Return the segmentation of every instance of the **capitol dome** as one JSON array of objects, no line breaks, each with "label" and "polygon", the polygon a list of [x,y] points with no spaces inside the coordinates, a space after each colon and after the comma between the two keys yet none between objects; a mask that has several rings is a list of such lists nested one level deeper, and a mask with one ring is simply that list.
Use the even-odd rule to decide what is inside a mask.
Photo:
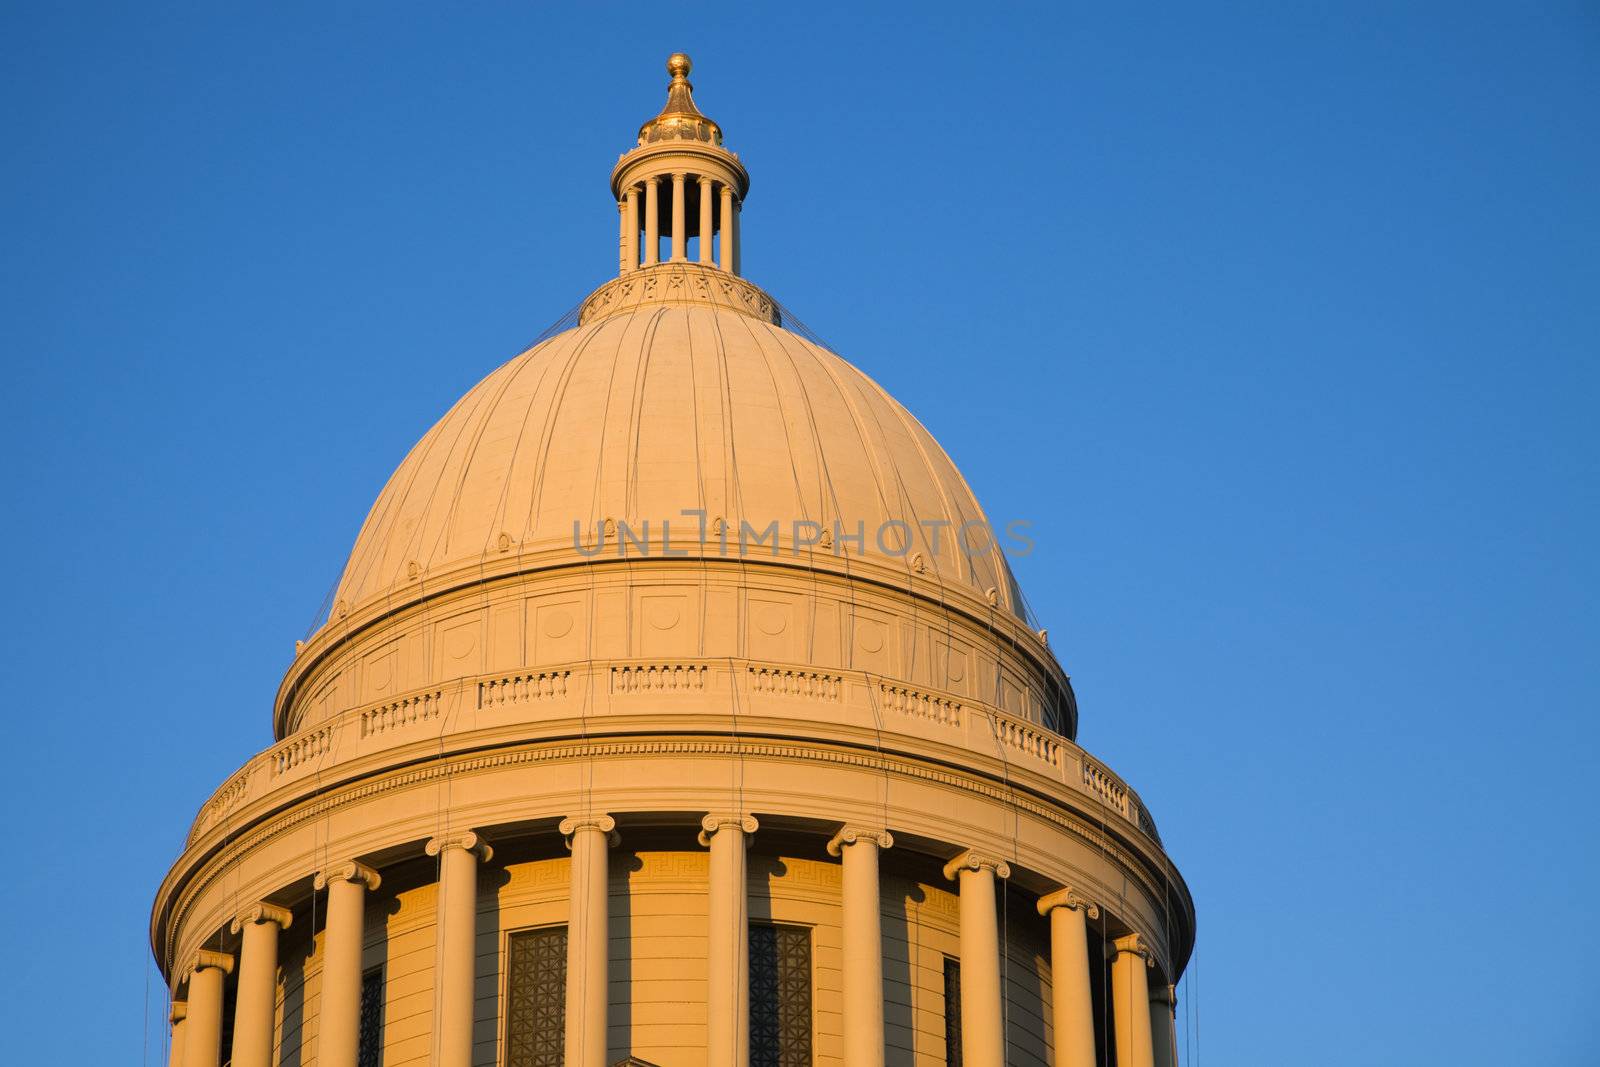
[{"label": "capitol dome", "polygon": [[[1017,591],[976,499],[946,454],[906,409],[846,360],[773,322],[777,312],[764,297],[748,308],[725,294],[759,294],[750,284],[698,264],[668,264],[616,287],[616,305],[591,300],[581,325],[552,337],[500,367],[458,401],[415,447],[385,486],[361,531],[336,594],[340,606],[420,596],[430,577],[554,561],[610,519],[638,532],[678,529],[677,548],[694,556],[736,554],[739,523],[759,534],[777,521],[778,560],[809,565],[832,557],[836,537],[863,533],[862,556],[922,592],[950,589],[1020,614]],[[699,515],[714,529],[719,518],[733,526],[728,550],[712,535],[700,540]],[[748,545],[744,558],[761,563],[764,545]],[[629,300],[626,285],[660,292]],[[811,545],[793,546],[795,522]]]},{"label": "capitol dome", "polygon": [[1143,801],[1121,777],[1077,744],[1078,710],[1069,679],[1024,608],[995,531],[953,463],[917,420],[861,371],[799,331],[775,299],[741,275],[740,220],[750,176],[693,100],[688,56],[671,57],[667,104],[611,169],[619,268],[561,328],[475,385],[410,451],[371,507],[320,626],[295,648],[274,704],[273,742],[228,776],[202,806],[156,898],[149,935],[172,998],[171,1063],[177,1067],[701,1067],[888,1066],[1168,1067],[1175,1064],[1173,991],[1194,943],[1194,905]]}]

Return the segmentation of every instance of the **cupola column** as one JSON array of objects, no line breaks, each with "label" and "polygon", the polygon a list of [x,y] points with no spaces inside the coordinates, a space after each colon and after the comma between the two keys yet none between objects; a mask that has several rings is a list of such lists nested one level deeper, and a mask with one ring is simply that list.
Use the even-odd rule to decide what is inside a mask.
[{"label": "cupola column", "polygon": [[1148,970],[1153,964],[1153,955],[1144,939],[1137,933],[1114,940],[1111,981],[1117,1055],[1117,1067],[1154,1067]]},{"label": "cupola column", "polygon": [[605,813],[565,818],[558,828],[566,838],[571,854],[566,980],[565,1063],[570,1067],[605,1067],[608,1047],[607,1022],[609,1003],[609,850],[617,841],[614,819]]},{"label": "cupola column", "polygon": [[887,831],[847,825],[839,830],[828,843],[827,851],[842,860],[843,1022],[843,1061],[853,1067],[882,1067],[885,1061],[883,964],[879,851],[893,846],[893,838]]},{"label": "cupola column", "polygon": [[362,978],[362,957],[366,893],[377,889],[381,881],[377,871],[358,862],[350,861],[319,873],[314,880],[315,890],[327,889],[327,917],[324,935],[324,955],[319,1023],[318,1067],[356,1067],[359,1053],[359,1015]]},{"label": "cupola column", "polygon": [[1091,999],[1086,920],[1099,916],[1098,907],[1068,887],[1040,897],[1037,906],[1039,913],[1049,917],[1051,934],[1052,1018],[1056,1067],[1096,1067],[1093,1007]]},{"label": "cupola column", "polygon": [[699,841],[710,849],[708,918],[707,1067],[749,1067],[749,1005],[748,910],[746,864],[747,838],[760,826],[752,815],[715,813],[704,816]]},{"label": "cupola column", "polygon": [[644,266],[656,265],[659,261],[660,247],[659,212],[659,176],[653,176],[645,179],[645,233]]},{"label": "cupola column", "polygon": [[699,190],[699,211],[698,215],[699,229],[699,263],[710,265],[713,261],[713,210],[714,204],[713,179],[705,175],[701,175],[698,180]]},{"label": "cupola column", "polygon": [[731,272],[737,276],[742,276],[741,257],[741,221],[742,204],[737,199],[733,201],[730,221],[732,233],[732,259]]},{"label": "cupola column", "polygon": [[686,260],[687,223],[686,210],[686,186],[687,174],[680,172],[672,173],[672,220],[671,243],[671,262],[682,262]]},{"label": "cupola column", "polygon": [[623,268],[625,272],[637,269],[639,262],[640,223],[639,218],[639,193],[637,184],[630,184],[625,193],[625,211],[623,253]]},{"label": "cupola column", "polygon": [[1150,1001],[1153,1059],[1156,1067],[1177,1067],[1178,1061],[1176,1043],[1175,1020],[1176,997],[1174,987],[1166,984],[1161,984],[1152,989]]},{"label": "cupola column", "polygon": [[735,239],[733,217],[733,189],[724,183],[721,188],[720,207],[720,269],[734,272],[733,244]]},{"label": "cupola column", "polygon": [[625,274],[631,269],[628,242],[629,237],[628,218],[628,206],[625,199],[618,200],[619,224],[619,274]]},{"label": "cupola column", "polygon": [[225,976],[233,971],[234,959],[230,954],[201,949],[196,955],[189,980],[183,1061],[184,1067],[220,1067],[224,985]]},{"label": "cupola column", "polygon": [[289,927],[293,915],[284,908],[263,902],[246,909],[231,922],[230,931],[241,936],[240,959],[232,1045],[232,1067],[272,1067],[274,1017],[276,998],[280,931]]},{"label": "cupola column", "polygon": [[170,1015],[171,1028],[168,1067],[182,1067],[184,1061],[186,1034],[187,1002],[174,1000],[172,1004]]},{"label": "cupola column", "polygon": [[473,1014],[476,972],[476,940],[478,864],[492,859],[493,850],[477,832],[467,831],[433,837],[425,847],[426,854],[439,857],[439,881],[436,934],[434,1058],[435,1067],[471,1067]]},{"label": "cupola column", "polygon": [[967,1064],[1000,1064],[1005,1063],[999,933],[997,918],[997,881],[1009,878],[1009,865],[1002,859],[971,850],[949,861],[944,868],[945,877],[959,882],[959,931],[961,978],[961,1061]]}]

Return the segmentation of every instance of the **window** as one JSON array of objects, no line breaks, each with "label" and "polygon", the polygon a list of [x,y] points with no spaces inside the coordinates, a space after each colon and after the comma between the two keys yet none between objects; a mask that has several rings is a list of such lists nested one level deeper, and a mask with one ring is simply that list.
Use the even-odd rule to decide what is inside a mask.
[{"label": "window", "polygon": [[564,1053],[567,935],[566,926],[520,931],[510,935],[508,953],[506,1067],[562,1067]]},{"label": "window", "polygon": [[383,1055],[382,1036],[385,992],[384,969],[380,966],[364,972],[361,982],[358,1022],[358,1067],[381,1067]]},{"label": "window", "polygon": [[750,1067],[810,1067],[812,1060],[812,979],[811,934],[809,927],[769,924],[752,924],[749,929],[750,1009]]},{"label": "window", "polygon": [[962,1067],[961,987],[960,980],[960,962],[947,956],[944,961],[944,995],[945,1017],[946,1062],[949,1067]]}]

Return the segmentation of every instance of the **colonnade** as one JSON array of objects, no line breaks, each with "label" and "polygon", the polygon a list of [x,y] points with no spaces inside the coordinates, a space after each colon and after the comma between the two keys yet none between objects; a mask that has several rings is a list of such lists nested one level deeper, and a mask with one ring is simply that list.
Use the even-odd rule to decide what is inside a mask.
[{"label": "colonnade", "polygon": [[[746,871],[748,842],[760,825],[749,813],[723,812],[704,816],[698,840],[708,850],[707,1067],[748,1067],[750,994]],[[564,1061],[571,1067],[606,1067],[609,935],[609,851],[619,840],[611,815],[593,812],[564,819],[559,828],[571,851]],[[826,844],[842,866],[843,1059],[852,1067],[882,1067],[885,1061],[880,853],[893,847],[893,836],[881,827],[845,825]],[[471,1067],[478,867],[494,854],[482,835],[470,830],[434,837],[425,849],[440,862],[433,1062],[441,1067]],[[1006,1063],[998,895],[1011,870],[1005,860],[970,848],[946,863],[943,875],[958,884],[961,979],[961,1062],[979,1067]],[[328,891],[323,952],[318,1067],[357,1067],[366,896],[382,883],[378,872],[355,859],[317,873],[314,888]],[[1088,920],[1099,916],[1098,906],[1068,886],[1039,897],[1036,910],[1049,920],[1055,1067],[1096,1067]],[[1107,944],[1117,1067],[1177,1067],[1172,986],[1149,987],[1156,956],[1140,934],[1128,934]],[[231,923],[239,948],[232,1054],[233,1067],[272,1067],[279,935],[292,924],[288,910],[263,901],[244,910]],[[225,978],[236,966],[230,953],[201,949],[187,962],[187,999],[173,1004],[171,1067],[221,1067]]]},{"label": "colonnade", "polygon": [[[693,178],[698,187],[698,261],[705,266],[717,266],[735,275],[740,275],[739,226],[740,207],[732,186],[707,175],[692,175],[682,171],[646,177],[628,186],[618,205],[620,220],[620,273],[660,264],[662,183],[670,180],[669,262],[688,262],[687,248],[688,236],[687,184]],[[643,233],[643,257],[639,256],[641,229]]]}]

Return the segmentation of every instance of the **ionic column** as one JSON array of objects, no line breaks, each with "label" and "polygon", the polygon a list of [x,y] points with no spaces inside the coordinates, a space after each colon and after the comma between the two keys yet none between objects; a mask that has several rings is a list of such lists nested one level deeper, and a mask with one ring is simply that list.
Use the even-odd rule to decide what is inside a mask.
[{"label": "ionic column", "polygon": [[609,928],[609,848],[616,843],[615,820],[605,813],[565,818],[559,827],[571,851],[566,989],[565,1062],[569,1067],[605,1067],[607,1051]]},{"label": "ionic column", "polygon": [[681,262],[686,260],[687,221],[686,214],[686,173],[673,173],[672,178],[672,210],[671,261]]},{"label": "ionic column", "polygon": [[185,1001],[174,1000],[171,1007],[170,1018],[171,1028],[168,1067],[182,1067],[185,1053],[187,1006]]},{"label": "ionic column", "polygon": [[644,263],[647,267],[659,263],[659,176],[654,176],[646,179],[645,222],[645,254]]},{"label": "ionic column", "polygon": [[844,1062],[854,1067],[882,1067],[885,1060],[883,960],[881,933],[881,899],[879,873],[879,851],[892,847],[893,838],[887,831],[846,825],[827,843],[828,854],[842,857],[843,1014]]},{"label": "ionic column", "polygon": [[731,271],[736,276],[741,276],[741,221],[742,203],[735,201],[732,206],[731,219],[732,241],[732,258]]},{"label": "ionic column", "polygon": [[703,818],[699,842],[710,849],[708,900],[707,1067],[749,1067],[748,905],[746,879],[746,840],[760,825],[753,816],[741,814],[709,814]]},{"label": "ionic column", "polygon": [[249,907],[231,922],[231,933],[242,935],[232,1048],[232,1067],[272,1067],[274,1019],[277,985],[279,933],[290,926],[292,914],[284,908],[262,902]]},{"label": "ionic column", "polygon": [[201,949],[196,954],[189,980],[183,1061],[184,1067],[219,1067],[221,1060],[221,1042],[225,976],[233,971],[234,959],[230,954]]},{"label": "ionic column", "polygon": [[733,271],[733,246],[734,238],[733,215],[733,194],[731,185],[724,183],[721,188],[719,217],[720,229],[719,265],[722,270]]},{"label": "ionic column", "polygon": [[1096,1062],[1093,1012],[1090,989],[1090,966],[1087,944],[1086,919],[1098,917],[1098,907],[1068,887],[1040,897],[1037,906],[1039,913],[1049,917],[1051,930],[1052,1017],[1055,1055],[1054,1067],[1095,1067]]},{"label": "ionic column", "polygon": [[1150,1004],[1147,971],[1153,964],[1153,955],[1144,939],[1137,933],[1114,940],[1111,981],[1117,1057],[1117,1067],[1154,1067]]},{"label": "ionic column", "polygon": [[473,830],[437,836],[426,843],[426,855],[439,857],[440,872],[437,909],[435,991],[436,1011],[434,1033],[436,1067],[471,1067],[475,979],[478,864],[492,859],[493,849]]},{"label": "ionic column", "polygon": [[1175,1022],[1176,997],[1174,986],[1162,984],[1151,990],[1150,1001],[1153,1056],[1156,1067],[1177,1067],[1178,1060],[1177,1056]]},{"label": "ionic column", "polygon": [[630,184],[626,191],[622,264],[624,273],[637,268],[639,260],[639,198],[637,184]]},{"label": "ionic column", "polygon": [[714,204],[713,181],[709,176],[701,175],[699,179],[699,262],[703,264],[713,264],[713,210]]},{"label": "ionic column", "polygon": [[319,1021],[318,1067],[356,1067],[359,1049],[359,1015],[362,974],[365,892],[377,889],[381,881],[377,871],[358,862],[351,861],[317,874],[313,884],[316,890],[328,889]]},{"label": "ionic column", "polygon": [[1000,858],[969,851],[949,861],[944,868],[945,878],[959,880],[962,1062],[968,1064],[998,1065],[1005,1062],[996,879],[1009,878],[1009,865]]}]

